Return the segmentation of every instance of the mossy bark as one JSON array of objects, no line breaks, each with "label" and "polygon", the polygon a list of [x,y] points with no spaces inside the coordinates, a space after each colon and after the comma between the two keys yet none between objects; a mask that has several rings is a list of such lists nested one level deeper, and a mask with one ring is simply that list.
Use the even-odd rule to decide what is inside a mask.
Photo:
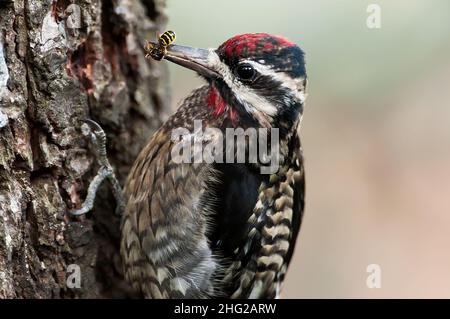
[{"label": "mossy bark", "polygon": [[[8,0],[0,2],[0,298],[81,298],[124,297],[132,295],[122,278],[118,251],[119,229],[119,218],[114,215],[115,201],[106,182],[98,192],[94,210],[86,216],[75,218],[69,216],[68,212],[81,206],[89,183],[98,169],[90,142],[80,131],[84,119],[91,118],[102,126],[108,137],[108,156],[122,184],[129,168],[143,144],[165,117],[169,109],[164,65],[144,60],[143,42],[154,37],[156,30],[163,30],[166,19],[163,11],[164,1],[152,0],[54,0]],[[81,288],[71,288],[66,285],[70,273],[68,265],[80,266]],[[75,4],[80,10],[80,26],[74,27],[68,21],[73,11],[66,8]]]}]

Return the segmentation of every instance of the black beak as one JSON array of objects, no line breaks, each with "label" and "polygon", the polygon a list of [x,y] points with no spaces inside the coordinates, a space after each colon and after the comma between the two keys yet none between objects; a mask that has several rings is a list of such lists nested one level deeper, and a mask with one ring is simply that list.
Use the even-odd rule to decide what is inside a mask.
[{"label": "black beak", "polygon": [[167,54],[163,57],[167,60],[192,70],[205,77],[210,79],[219,77],[221,75],[215,71],[208,63],[210,54],[215,54],[209,50],[177,45],[170,45],[167,49]]}]

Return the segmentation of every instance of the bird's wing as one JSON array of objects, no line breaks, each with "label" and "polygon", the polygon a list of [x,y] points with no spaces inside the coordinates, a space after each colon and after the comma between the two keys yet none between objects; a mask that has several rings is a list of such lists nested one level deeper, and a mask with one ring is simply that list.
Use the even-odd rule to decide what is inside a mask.
[{"label": "bird's wing", "polygon": [[236,265],[234,272],[238,272],[239,282],[238,287],[232,296],[234,298],[273,298],[279,296],[279,288],[283,279],[292,256],[299,231],[304,207],[304,185],[305,187],[303,160],[300,144],[299,136],[294,136],[291,147],[293,151],[285,165],[281,167],[278,172],[270,176],[269,181],[261,183],[258,199],[252,214],[248,222],[250,226],[247,242],[238,253],[246,257],[241,256],[239,260],[247,259],[249,261],[244,265]]},{"label": "bird's wing", "polygon": [[202,199],[206,192],[205,181],[211,180],[215,175],[210,166],[203,164],[179,164],[172,162],[171,153],[174,144],[167,130],[163,127],[153,137],[138,157],[129,175],[124,191],[125,198],[128,200],[122,222],[122,234],[121,251],[124,261],[127,279],[148,298],[189,298],[204,297],[211,292],[210,279],[216,266],[205,236],[206,228],[204,213],[208,208]]}]

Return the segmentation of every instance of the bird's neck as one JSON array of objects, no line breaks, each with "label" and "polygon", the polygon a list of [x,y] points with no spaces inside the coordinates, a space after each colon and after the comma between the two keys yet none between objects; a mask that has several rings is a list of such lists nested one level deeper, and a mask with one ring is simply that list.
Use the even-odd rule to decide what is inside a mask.
[{"label": "bird's neck", "polygon": [[207,88],[206,99],[206,103],[211,113],[211,117],[220,121],[226,126],[247,128],[251,127],[258,128],[260,127],[269,129],[274,128],[280,128],[280,137],[287,136],[296,124],[303,110],[303,103],[294,100],[282,99],[284,103],[286,100],[289,105],[281,105],[277,108],[281,109],[275,116],[271,117],[261,112],[254,108],[255,112],[251,114],[245,108],[228,88],[223,88],[222,86],[211,83]]},{"label": "bird's neck", "polygon": [[237,123],[237,113],[236,109],[230,106],[229,102],[227,102],[219,91],[214,85],[210,85],[207,92],[206,101],[207,106],[210,108],[213,116],[219,118],[224,117],[229,119],[233,123]]},{"label": "bird's neck", "polygon": [[[223,135],[226,136],[226,128],[241,128],[246,132],[250,129],[266,129],[267,149],[271,149],[275,146],[279,153],[281,162],[290,157],[290,146],[293,142],[298,139],[298,129],[300,121],[300,116],[303,109],[303,104],[292,101],[292,104],[281,108],[284,110],[275,116],[269,126],[263,125],[254,118],[245,113],[239,112],[239,107],[232,104],[233,99],[223,93],[212,84],[206,90],[205,98],[209,111],[209,118],[223,131]],[[260,137],[258,134],[256,143],[260,144]],[[277,137],[273,137],[274,133]],[[275,141],[276,145],[273,144]]]}]

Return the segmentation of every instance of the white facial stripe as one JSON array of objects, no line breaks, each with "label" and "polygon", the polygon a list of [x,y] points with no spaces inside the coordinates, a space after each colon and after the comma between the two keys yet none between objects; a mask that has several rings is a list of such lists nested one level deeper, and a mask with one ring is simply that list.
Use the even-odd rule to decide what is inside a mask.
[{"label": "white facial stripe", "polygon": [[281,85],[289,89],[293,94],[296,98],[298,100],[302,103],[304,103],[306,98],[305,95],[303,85],[304,78],[303,77],[295,79],[289,76],[283,72],[275,72],[267,66],[254,61],[248,60],[242,61],[251,65],[261,74],[265,76],[268,76],[281,83]]},{"label": "white facial stripe", "polygon": [[224,81],[229,87],[232,91],[236,93],[236,97],[242,105],[246,108],[247,112],[255,114],[253,108],[257,110],[270,116],[274,116],[277,112],[277,106],[272,104],[264,98],[255,93],[255,92],[238,81],[235,78],[232,74],[228,66],[220,60],[219,56],[215,53],[213,49],[210,49],[210,52],[208,64],[218,72],[222,75]]}]

